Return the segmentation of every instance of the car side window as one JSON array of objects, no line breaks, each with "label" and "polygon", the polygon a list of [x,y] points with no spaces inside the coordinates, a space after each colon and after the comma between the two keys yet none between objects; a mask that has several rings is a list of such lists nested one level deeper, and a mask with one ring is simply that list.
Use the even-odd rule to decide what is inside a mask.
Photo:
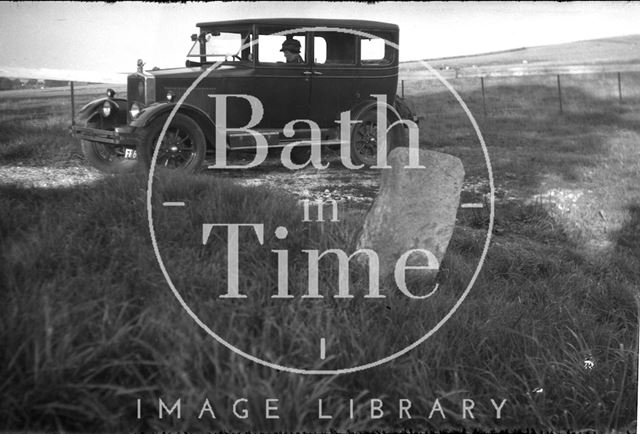
[{"label": "car side window", "polygon": [[393,41],[391,34],[381,33],[376,33],[373,38],[360,37],[360,59],[362,65],[387,65],[393,63],[397,55],[397,48],[394,47],[386,43],[386,41]]},{"label": "car side window", "polygon": [[225,61],[232,62],[251,62],[253,59],[253,48],[250,44],[251,40],[251,34],[250,29],[233,31],[219,31],[213,28],[211,29],[205,29],[198,35],[192,35],[192,40],[194,43],[187,55],[187,58],[205,59],[211,62]]},{"label": "car side window", "polygon": [[314,63],[328,65],[332,64],[345,65],[356,65],[356,36],[354,35],[337,32],[327,32],[325,33],[316,33],[314,36]]},{"label": "car side window", "polygon": [[284,42],[288,39],[293,39],[299,43],[300,47],[300,51],[299,55],[304,63],[306,50],[305,43],[305,35],[290,35],[286,36],[280,35],[260,34],[258,38],[258,63],[286,63],[286,58],[284,54],[281,50]]}]

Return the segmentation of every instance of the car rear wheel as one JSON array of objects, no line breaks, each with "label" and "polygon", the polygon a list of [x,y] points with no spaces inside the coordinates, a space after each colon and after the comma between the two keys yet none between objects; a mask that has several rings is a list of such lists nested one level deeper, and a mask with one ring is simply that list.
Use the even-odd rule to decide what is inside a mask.
[{"label": "car rear wheel", "polygon": [[[172,120],[161,142],[156,162],[156,167],[163,167],[191,172],[195,171],[203,163],[206,152],[206,142],[205,137],[200,127],[194,120],[183,114],[176,114]],[[161,132],[166,121],[166,117],[162,117],[153,121],[142,135],[138,152],[139,157],[147,169],[151,167],[151,161]]]},{"label": "car rear wheel", "polygon": [[291,161],[296,164],[303,164],[308,162],[311,154],[311,147],[307,146],[303,147],[299,146],[295,146],[291,153]]},{"label": "car rear wheel", "polygon": [[[376,108],[371,108],[358,115],[355,120],[360,121],[352,126],[351,137],[351,159],[354,164],[362,164],[366,167],[376,166],[377,162],[378,142],[377,138],[378,130]],[[387,134],[387,153],[396,147],[405,145],[405,138],[404,127],[401,125],[395,125]],[[387,115],[387,128],[398,119],[394,116]]]},{"label": "car rear wheel", "polygon": [[[125,173],[129,173],[135,170],[138,165],[138,161],[134,158],[125,158],[125,153],[127,149],[123,147],[117,147],[111,146],[97,142],[93,142],[85,140],[81,140],[81,149],[87,161],[93,166],[103,172],[120,174]],[[85,126],[91,128],[100,128],[96,123],[88,122]]]}]

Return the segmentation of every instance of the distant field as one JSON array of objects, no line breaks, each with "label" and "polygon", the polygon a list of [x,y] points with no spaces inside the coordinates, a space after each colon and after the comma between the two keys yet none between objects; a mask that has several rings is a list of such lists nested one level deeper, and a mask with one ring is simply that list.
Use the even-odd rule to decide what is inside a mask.
[{"label": "distant field", "polygon": [[[534,47],[530,47],[498,52],[456,57],[433,59],[427,61],[435,68],[447,67],[454,68],[467,68],[475,66],[480,67],[511,65],[526,63],[530,65],[542,64],[558,66],[567,65],[600,65],[623,64],[640,64],[640,35],[625,36]],[[420,68],[415,62],[404,62],[401,68],[408,70]]]},{"label": "distant field", "polygon": [[[0,92],[0,164],[17,164],[37,166],[60,166],[77,165],[81,158],[79,144],[70,136],[71,116],[71,102],[69,86],[58,88],[17,90]],[[79,112],[83,105],[104,95],[107,85],[88,85],[75,88],[75,114]],[[126,87],[113,87],[117,92],[126,94]]]},{"label": "distant field", "polygon": [[[560,89],[564,109],[576,111],[598,109],[598,105],[619,101],[621,95],[623,103],[634,104],[640,102],[640,72],[620,72],[620,82],[616,72],[592,74],[560,74]],[[497,110],[512,110],[559,111],[559,103],[557,74],[545,75],[498,77],[484,77],[486,105],[489,114]],[[424,69],[421,73],[399,77],[398,94],[402,91],[403,81],[406,95],[427,96],[442,93],[444,88],[436,78]],[[462,96],[466,103],[479,109],[482,115],[482,90],[480,77],[444,77]]]},{"label": "distant field", "polygon": [[[70,97],[70,86],[62,86],[40,89],[30,89],[8,90],[0,92],[0,96],[4,99],[11,98],[23,99],[28,98],[43,98],[54,97],[59,98],[59,102],[64,103],[64,99]],[[96,97],[104,95],[107,88],[112,88],[121,95],[126,92],[126,86],[124,83],[120,85],[99,84],[79,85],[74,86],[74,91],[76,96],[83,97],[89,96]]]},{"label": "distant field", "polygon": [[[432,339],[392,363],[356,374],[322,377],[303,377],[272,371],[241,358],[211,340],[194,325],[169,292],[151,250],[146,217],[146,176],[108,176],[74,188],[30,188],[1,176],[9,166],[82,167],[84,163],[77,143],[68,133],[70,107],[65,90],[0,93],[0,288],[0,426],[1,430],[135,431],[401,430],[534,428],[538,430],[631,430],[635,426],[638,350],[637,294],[640,280],[640,125],[637,77],[625,82],[630,96],[620,104],[608,81],[587,77],[567,82],[565,113],[560,116],[554,94],[555,78],[487,80],[488,116],[484,118],[477,78],[453,82],[478,121],[491,158],[497,197],[495,228],[486,263],[467,301]],[[154,201],[182,199],[194,204],[180,220],[171,209],[156,207],[158,231],[174,235],[160,241],[175,282],[184,289],[205,321],[247,351],[283,363],[330,368],[345,360],[369,361],[420,336],[465,287],[477,261],[488,220],[486,209],[458,212],[458,224],[439,277],[443,295],[423,310],[395,296],[376,304],[340,302],[327,298],[314,305],[298,299],[287,305],[274,303],[267,292],[278,284],[271,248],[291,250],[291,289],[299,294],[307,279],[301,248],[351,248],[365,215],[361,209],[346,210],[341,226],[302,226],[297,199],[278,189],[240,186],[202,174],[191,177],[168,177],[159,179]],[[476,134],[458,104],[443,88],[421,81],[407,82],[405,94],[423,116],[420,139],[423,147],[459,156],[465,165],[467,189],[462,200],[487,201],[487,172]],[[250,303],[221,302],[209,294],[224,286],[224,252],[199,246],[197,227],[203,221],[264,221],[269,228],[284,222],[292,236],[283,242],[266,236],[264,249],[243,249],[242,283],[251,293]],[[170,402],[183,397],[183,419],[157,420],[157,398]],[[233,418],[229,410],[233,398],[250,397],[248,419]],[[280,398],[280,420],[264,419],[264,398]],[[385,417],[372,420],[367,414],[370,397],[385,400]],[[335,291],[336,267],[328,266],[322,274],[321,291]],[[475,420],[460,417],[460,400],[471,397],[476,401]],[[317,341],[331,329],[328,360],[317,360]],[[399,399],[411,399],[417,418],[398,419]],[[196,417],[204,398],[210,398],[218,419]],[[357,267],[352,277],[356,294],[365,291],[365,271]],[[318,397],[334,410],[332,419],[317,419]],[[491,399],[508,399],[502,420],[496,421]],[[445,408],[446,418],[426,418],[437,397]],[[78,105],[103,92],[104,87],[81,90]],[[351,398],[357,411],[353,420],[343,406]],[[135,412],[138,397],[144,417],[137,419]]]}]

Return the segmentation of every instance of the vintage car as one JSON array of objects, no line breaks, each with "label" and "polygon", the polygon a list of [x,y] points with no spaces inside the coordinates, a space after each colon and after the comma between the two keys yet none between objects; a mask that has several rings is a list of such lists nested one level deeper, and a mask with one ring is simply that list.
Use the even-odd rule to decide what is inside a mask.
[{"label": "vintage car", "polygon": [[[89,162],[104,172],[121,173],[133,170],[140,159],[148,168],[160,134],[171,111],[190,86],[212,65],[219,63],[188,95],[173,118],[161,143],[156,164],[191,171],[197,169],[208,155],[213,156],[216,138],[215,98],[210,95],[233,94],[252,95],[262,103],[264,113],[259,123],[251,128],[264,136],[269,148],[281,148],[294,141],[309,139],[311,133],[307,123],[300,122],[295,125],[293,136],[284,135],[283,128],[289,121],[305,118],[316,123],[321,130],[321,146],[341,145],[338,122],[343,111],[350,111],[352,122],[350,138],[351,158],[354,163],[373,166],[376,156],[377,100],[371,95],[384,95],[390,108],[387,113],[389,126],[400,118],[418,120],[396,92],[398,81],[398,50],[386,42],[399,43],[398,25],[372,21],[311,19],[256,19],[198,23],[199,32],[191,36],[193,43],[184,68],[144,70],[140,60],[137,73],[128,76],[126,99],[117,97],[109,88],[106,97],[90,102],[79,112],[73,133],[81,142],[83,152]],[[252,107],[245,98],[227,98],[226,128],[247,126],[252,117]],[[254,136],[246,132],[224,131],[227,151],[255,151],[256,143]],[[299,147],[290,155],[293,161],[306,161],[305,147]]]}]

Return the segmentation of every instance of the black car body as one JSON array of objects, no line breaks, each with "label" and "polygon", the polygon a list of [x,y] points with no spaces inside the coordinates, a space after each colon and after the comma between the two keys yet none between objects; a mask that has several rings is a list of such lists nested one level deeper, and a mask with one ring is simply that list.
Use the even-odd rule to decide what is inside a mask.
[{"label": "black car body", "polygon": [[[265,136],[269,147],[283,147],[289,142],[309,138],[310,132],[303,123],[296,124],[294,137],[285,137],[283,127],[294,119],[307,119],[316,123],[321,131],[322,145],[338,145],[340,141],[337,123],[342,112],[349,111],[355,120],[352,141],[357,142],[365,126],[369,132],[375,129],[375,119],[371,114],[376,104],[375,95],[384,95],[388,104],[398,110],[390,110],[390,118],[416,118],[396,95],[398,80],[398,54],[399,30],[397,25],[372,21],[309,19],[257,19],[198,23],[199,33],[192,36],[193,45],[184,68],[142,71],[127,76],[127,99],[118,98],[110,91],[107,97],[89,103],[79,113],[73,133],[81,140],[84,153],[89,161],[102,171],[123,172],[133,169],[137,157],[148,164],[157,139],[171,111],[190,86],[213,64],[219,62],[219,67],[210,71],[190,92],[180,107],[161,144],[157,164],[194,170],[214,148],[216,129],[215,94],[251,95],[263,103],[264,113],[259,123],[251,128]],[[251,120],[252,110],[246,99],[227,98],[227,128],[243,127]],[[227,132],[226,147],[228,151],[256,149],[253,136],[240,132]],[[301,62],[285,63],[280,48],[287,38],[299,41]],[[369,138],[360,151],[353,142],[353,161],[371,164],[371,142]]]}]

